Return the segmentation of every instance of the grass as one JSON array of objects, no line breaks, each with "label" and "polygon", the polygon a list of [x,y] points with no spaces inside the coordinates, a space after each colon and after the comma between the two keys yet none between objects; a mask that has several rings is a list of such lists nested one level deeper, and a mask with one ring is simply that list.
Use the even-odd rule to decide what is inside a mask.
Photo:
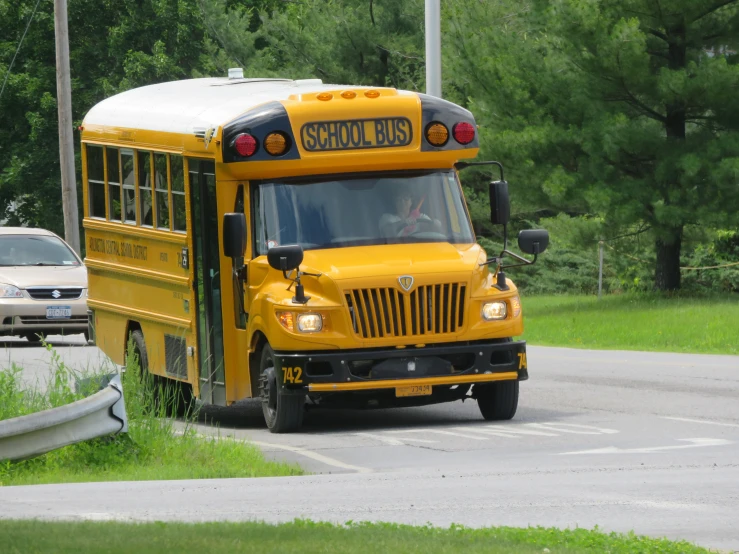
[{"label": "grass", "polygon": [[554,346],[595,349],[608,349],[737,355],[739,350],[739,294],[707,297],[689,297],[654,294],[605,295],[600,301],[596,296],[522,296],[524,319],[524,339],[531,345]]},{"label": "grass", "polygon": [[[296,465],[267,461],[257,446],[231,441],[221,441],[199,437],[188,424],[184,432],[175,428],[173,421],[163,417],[174,400],[172,396],[158,394],[150,380],[141,378],[137,361],[129,356],[130,361],[122,377],[125,404],[129,428],[128,433],[102,437],[62,448],[33,459],[18,462],[0,461],[0,486],[101,481],[158,480],[301,475],[303,471]],[[51,346],[47,345],[52,355],[50,377],[44,390],[24,388],[21,382],[21,368],[15,366],[0,371],[0,420],[16,417],[67,404],[95,392],[97,387],[94,383],[101,375],[82,375],[66,366]],[[75,391],[71,384],[75,381],[88,384]]]},{"label": "grass", "polygon": [[301,553],[380,553],[395,552],[428,554],[435,553],[512,553],[521,554],[546,552],[559,553],[606,552],[611,554],[632,553],[689,554],[710,552],[689,543],[581,529],[565,530],[538,527],[522,528],[506,527],[475,529],[453,526],[444,529],[429,526],[419,527],[389,524],[351,523],[343,526],[299,520],[288,524],[274,525],[259,523],[202,523],[198,524],[164,523],[135,524],[112,522],[55,523],[34,521],[0,521],[0,534],[8,554],[32,552],[85,553],[105,552],[111,554],[129,552],[165,553],[181,551],[219,553],[260,552]]}]

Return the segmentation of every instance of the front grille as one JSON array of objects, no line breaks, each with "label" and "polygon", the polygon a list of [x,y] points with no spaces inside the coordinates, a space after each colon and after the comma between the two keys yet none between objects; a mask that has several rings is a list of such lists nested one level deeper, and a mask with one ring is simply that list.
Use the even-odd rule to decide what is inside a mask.
[{"label": "front grille", "polygon": [[83,289],[78,287],[73,288],[65,287],[52,288],[50,287],[45,287],[43,288],[28,288],[26,289],[32,299],[39,300],[71,300],[80,298]]},{"label": "front grille", "polygon": [[54,325],[56,326],[70,324],[82,324],[87,325],[88,321],[88,316],[72,316],[71,318],[61,319],[46,319],[45,317],[37,316],[20,316],[21,323],[25,325]]},{"label": "front grille", "polygon": [[464,323],[466,285],[462,283],[449,283],[423,286],[418,287],[410,293],[403,293],[393,288],[354,289],[345,292],[345,297],[355,333],[365,339],[377,338],[440,335],[458,332]]}]

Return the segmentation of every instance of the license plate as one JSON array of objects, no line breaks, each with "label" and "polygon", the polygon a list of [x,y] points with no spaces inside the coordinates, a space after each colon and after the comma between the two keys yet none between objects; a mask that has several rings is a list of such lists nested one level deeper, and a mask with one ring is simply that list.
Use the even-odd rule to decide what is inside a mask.
[{"label": "license plate", "polygon": [[72,310],[70,306],[48,306],[46,309],[46,319],[70,319],[72,315]]},{"label": "license plate", "polygon": [[423,396],[432,394],[432,385],[416,385],[418,386],[396,387],[396,397]]}]

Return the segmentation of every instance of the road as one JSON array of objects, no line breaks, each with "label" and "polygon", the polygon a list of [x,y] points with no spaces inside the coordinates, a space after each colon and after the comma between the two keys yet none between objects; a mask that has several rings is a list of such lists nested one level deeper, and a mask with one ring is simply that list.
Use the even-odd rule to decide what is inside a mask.
[{"label": "road", "polygon": [[[334,521],[363,520],[437,524],[577,526],[686,539],[708,547],[739,551],[739,357],[585,350],[529,347],[530,380],[521,384],[520,408],[513,421],[493,424],[483,421],[474,401],[413,409],[370,411],[312,411],[307,414],[303,434],[273,435],[265,430],[258,404],[249,400],[234,407],[206,410],[210,425],[198,425],[201,433],[257,442],[269,458],[296,461],[314,475],[290,478],[20,487],[0,489],[0,517],[29,517],[201,521],[211,519],[284,521],[299,517]],[[27,365],[29,376],[41,376],[45,352],[32,348],[6,347],[2,354]],[[102,355],[93,347],[60,345],[59,352],[72,367],[98,363]]]}]

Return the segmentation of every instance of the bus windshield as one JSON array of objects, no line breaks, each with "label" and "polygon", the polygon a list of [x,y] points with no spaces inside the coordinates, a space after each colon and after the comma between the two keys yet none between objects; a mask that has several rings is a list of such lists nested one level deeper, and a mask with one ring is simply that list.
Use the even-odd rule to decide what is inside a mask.
[{"label": "bus windshield", "polygon": [[349,178],[276,182],[263,182],[257,185],[253,202],[257,255],[264,255],[273,245],[300,244],[304,250],[354,246],[408,243],[441,242],[468,244],[476,242],[465,207],[455,171],[430,172],[398,175],[378,175]]}]

